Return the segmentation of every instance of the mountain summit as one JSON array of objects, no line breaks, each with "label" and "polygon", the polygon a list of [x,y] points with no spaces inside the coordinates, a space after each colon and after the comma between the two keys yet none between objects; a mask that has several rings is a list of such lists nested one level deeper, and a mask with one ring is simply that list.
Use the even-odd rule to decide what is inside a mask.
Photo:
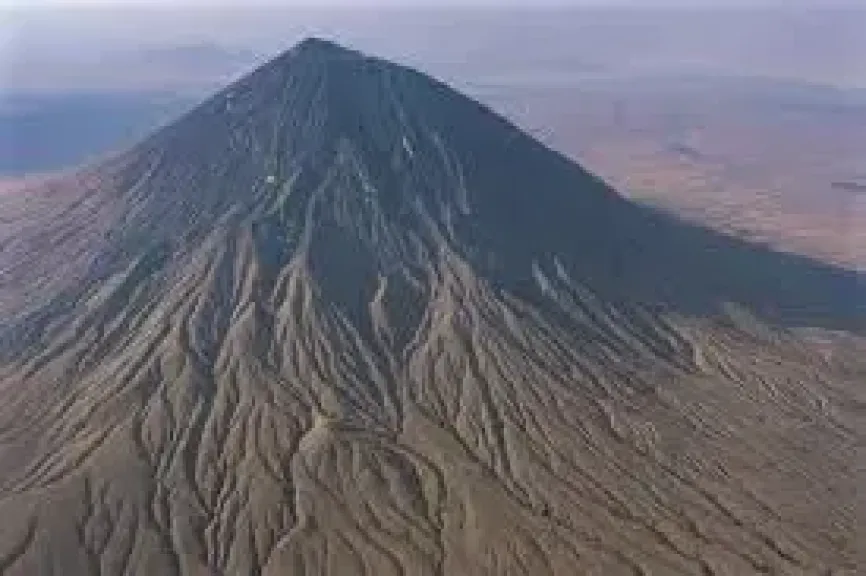
[{"label": "mountain summit", "polygon": [[546,148],[483,106],[419,72],[312,38],[261,67],[125,153],[15,198],[2,198],[0,230],[0,470],[0,570],[5,574],[334,574],[813,573],[852,566],[857,551],[851,498],[857,485],[851,453],[857,434],[865,305],[857,274],[734,240],[628,202],[579,166]]}]

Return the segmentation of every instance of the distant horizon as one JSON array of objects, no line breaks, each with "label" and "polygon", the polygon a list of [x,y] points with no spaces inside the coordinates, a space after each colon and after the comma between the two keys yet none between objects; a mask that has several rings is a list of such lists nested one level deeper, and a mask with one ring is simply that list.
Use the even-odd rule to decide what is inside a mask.
[{"label": "distant horizon", "polygon": [[[684,9],[645,2],[636,7],[601,2],[531,7],[515,2],[506,7],[470,2],[447,8],[418,1],[411,7],[394,3],[377,10],[323,6],[240,7],[232,4],[213,9],[203,4],[88,7],[42,4],[6,9],[0,24],[0,91],[51,93],[157,89],[196,91],[216,86],[308,36],[325,37],[361,50],[416,66],[448,80],[535,74],[554,76],[699,74],[775,78],[853,88],[866,88],[866,37],[866,9],[813,8],[805,5],[773,7],[773,2],[719,7],[710,2]],[[449,42],[438,40],[447,33]]]}]

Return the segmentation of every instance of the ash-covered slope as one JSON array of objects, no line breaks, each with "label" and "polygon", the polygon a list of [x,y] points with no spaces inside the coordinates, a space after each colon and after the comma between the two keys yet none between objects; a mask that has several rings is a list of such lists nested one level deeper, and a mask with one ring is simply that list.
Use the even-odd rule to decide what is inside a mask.
[{"label": "ash-covered slope", "polygon": [[[745,244],[631,205],[579,167],[537,143],[486,109],[422,74],[318,40],[309,40],[264,66],[117,159],[17,198],[0,199],[6,218],[0,224],[0,470],[0,572],[11,574],[200,574],[813,573],[856,566],[856,440],[862,432],[864,296],[855,274]],[[801,335],[799,327],[819,328],[820,343]]]}]

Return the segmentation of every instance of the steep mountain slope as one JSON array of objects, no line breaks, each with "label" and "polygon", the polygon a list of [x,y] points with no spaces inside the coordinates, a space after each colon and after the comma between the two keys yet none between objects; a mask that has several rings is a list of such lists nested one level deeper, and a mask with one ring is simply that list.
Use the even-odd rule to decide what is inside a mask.
[{"label": "steep mountain slope", "polygon": [[580,168],[537,143],[485,108],[421,74],[318,40],[309,40],[252,73],[119,158],[20,196],[0,198],[0,359],[0,569],[5,574],[468,574],[817,573],[856,568],[858,444],[863,432],[864,296],[856,274],[745,244],[631,204]]}]

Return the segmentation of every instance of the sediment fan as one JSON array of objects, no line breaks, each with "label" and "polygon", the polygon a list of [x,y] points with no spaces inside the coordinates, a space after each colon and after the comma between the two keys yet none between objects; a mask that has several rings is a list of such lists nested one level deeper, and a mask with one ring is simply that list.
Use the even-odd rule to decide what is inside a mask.
[{"label": "sediment fan", "polygon": [[855,573],[857,557],[858,442],[864,431],[864,294],[857,274],[729,238],[629,203],[581,168],[522,133],[503,118],[423,74],[319,40],[308,40],[250,74],[129,151],[97,166],[0,200],[0,568],[5,575],[418,574],[800,574]]}]

